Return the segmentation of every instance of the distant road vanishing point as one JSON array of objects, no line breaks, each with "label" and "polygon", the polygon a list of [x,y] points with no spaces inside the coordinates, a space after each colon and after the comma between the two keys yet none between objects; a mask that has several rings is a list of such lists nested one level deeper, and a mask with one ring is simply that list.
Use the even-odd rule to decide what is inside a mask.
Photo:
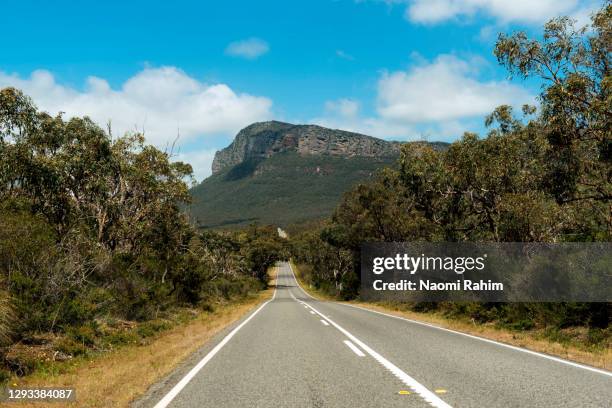
[{"label": "distant road vanishing point", "polygon": [[484,407],[610,407],[612,399],[612,373],[511,346],[344,304],[313,299],[299,287],[289,263],[281,263],[274,297],[228,329],[200,351],[202,358],[181,369],[153,388],[145,398],[137,402],[137,406],[162,408],[197,407],[223,408],[228,407]]}]

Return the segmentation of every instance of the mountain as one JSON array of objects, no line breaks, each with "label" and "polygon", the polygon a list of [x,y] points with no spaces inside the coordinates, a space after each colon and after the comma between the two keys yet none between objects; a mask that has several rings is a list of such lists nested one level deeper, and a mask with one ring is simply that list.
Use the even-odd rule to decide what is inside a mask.
[{"label": "mountain", "polygon": [[260,161],[281,152],[292,151],[304,156],[321,155],[344,157],[388,157],[397,156],[399,152],[399,143],[386,141],[369,136],[338,130],[334,130],[314,125],[296,125],[275,121],[255,123],[240,131],[231,145],[215,154],[212,166],[213,174],[235,165],[250,161]]},{"label": "mountain", "polygon": [[370,136],[312,125],[297,125],[273,121],[252,124],[240,131],[228,147],[216,152],[212,166],[213,175],[192,189],[193,202],[189,209],[192,218],[203,227],[216,228],[231,228],[254,222],[284,226],[294,223],[323,218],[330,215],[344,193],[357,183],[371,177],[374,172],[382,167],[394,165],[399,155],[400,143],[381,140]]}]

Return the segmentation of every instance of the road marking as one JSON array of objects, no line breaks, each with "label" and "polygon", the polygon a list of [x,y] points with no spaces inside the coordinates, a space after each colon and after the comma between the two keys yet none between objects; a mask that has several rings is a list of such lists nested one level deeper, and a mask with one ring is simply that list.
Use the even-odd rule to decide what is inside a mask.
[{"label": "road marking", "polygon": [[153,407],[156,408],[166,408],[170,403],[197,374],[229,341],[232,337],[256,315],[269,303],[275,299],[277,291],[276,287],[272,299],[265,302],[240,324],[235,328],[220,342],[195,366]]},{"label": "road marking", "polygon": [[330,324],[340,331],[354,343],[371,356],[406,385],[411,388],[427,402],[435,408],[453,408],[428,389],[406,373],[372,349],[367,345],[332,320],[328,318],[312,306],[302,301],[298,300],[302,304],[307,305],[310,309],[323,318]]},{"label": "road marking", "polygon": [[314,315],[315,313],[312,311],[309,312]]},{"label": "road marking", "polygon": [[588,366],[541,353],[516,346],[499,342],[489,339],[469,334],[441,327],[435,325],[406,318],[354,305],[340,303],[336,303],[338,304],[378,314],[416,324],[471,338],[477,340],[514,350],[522,352],[570,366],[590,371],[596,373],[612,377],[612,372]]},{"label": "road marking", "polygon": [[[332,303],[365,311],[405,321],[411,323],[439,330],[492,344],[546,359],[559,363],[582,369],[607,376],[612,378],[612,372],[581,364],[559,358],[520,347],[473,335],[441,327],[435,325],[390,314],[350,304],[335,302],[330,302]],[[293,275],[294,279],[301,291],[314,300],[318,300],[304,290],[299,283],[291,265],[289,262],[290,269]]]},{"label": "road marking", "polygon": [[405,390],[401,390],[397,393],[400,395],[409,395],[412,393],[409,391]]},{"label": "road marking", "polygon": [[297,285],[301,291],[309,297],[314,300],[318,300],[318,299],[314,297],[304,290],[299,283],[295,274],[293,270],[293,268],[290,262],[288,262],[289,267],[292,274]]},{"label": "road marking", "polygon": [[[357,344],[363,350],[371,356],[411,389],[432,406],[436,408],[453,408],[413,378],[358,339],[353,335],[313,307],[303,301],[296,298],[290,290],[289,295],[296,301],[309,308],[313,312],[317,314],[349,338],[352,341],[344,340],[345,344],[351,348],[355,352],[364,353],[354,345]],[[295,281],[300,289],[305,293],[297,281],[293,273]],[[292,274],[293,271],[289,263]]]},{"label": "road marking", "polygon": [[435,389],[435,393],[440,394],[446,394],[447,392],[447,390],[443,389]]},{"label": "road marking", "polygon": [[322,319],[319,321],[322,321],[320,322],[326,326],[329,326],[329,323],[326,323],[328,322]]},{"label": "road marking", "polygon": [[365,357],[365,355],[361,350],[348,340],[344,340],[343,342],[358,356],[361,357]]},{"label": "road marking", "polygon": [[[372,349],[349,332],[340,326],[328,317],[324,315],[312,306],[297,298],[289,291],[292,298],[297,301],[306,306],[317,314],[341,332],[382,365],[395,376],[427,402],[435,408],[453,408],[439,397],[406,373]],[[317,300],[302,289],[293,271],[291,264],[289,264],[294,279],[301,291],[311,297],[312,299]],[[355,347],[362,354],[361,350],[349,341],[345,340],[345,344],[355,351],[351,346]]]}]

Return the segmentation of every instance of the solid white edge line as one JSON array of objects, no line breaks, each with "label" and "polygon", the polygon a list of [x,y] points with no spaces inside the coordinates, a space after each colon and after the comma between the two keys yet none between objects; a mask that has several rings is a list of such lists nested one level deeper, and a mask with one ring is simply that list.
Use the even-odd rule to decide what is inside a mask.
[{"label": "solid white edge line", "polygon": [[322,319],[320,320],[323,325],[328,326],[329,326],[329,323],[326,321]]},{"label": "solid white edge line", "polygon": [[343,341],[357,356],[361,357],[365,357],[365,354],[356,346],[348,340],[345,340]]},{"label": "solid white edge line", "polygon": [[[390,314],[351,304],[336,302],[331,302],[343,306],[350,307],[377,314],[397,319],[403,320],[407,322],[436,329],[450,333],[463,336],[492,344],[546,359],[577,368],[612,377],[612,372],[585,365],[560,358],[516,346],[477,336],[441,327],[435,325]],[[292,268],[291,263],[289,263],[290,268],[296,282],[301,291],[314,300],[318,300],[304,290],[299,283]]]},{"label": "solid white edge line", "polygon": [[[156,408],[166,408],[170,403],[183,389],[214,356],[228,343],[231,338],[269,303],[275,299],[277,291],[276,287],[272,299],[265,302],[240,324],[235,328],[225,337],[201,360],[153,407]],[[277,273],[277,280],[278,278],[278,271]]]},{"label": "solid white edge line", "polygon": [[300,290],[309,297],[314,300],[320,300],[311,295],[302,288],[296,276],[294,271],[290,261],[288,264],[289,266],[295,281]]}]

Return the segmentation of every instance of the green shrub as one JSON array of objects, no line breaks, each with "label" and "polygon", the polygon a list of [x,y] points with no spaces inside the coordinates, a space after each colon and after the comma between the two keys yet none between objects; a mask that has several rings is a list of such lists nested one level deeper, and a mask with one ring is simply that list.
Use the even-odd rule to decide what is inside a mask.
[{"label": "green shrub", "polygon": [[199,304],[199,308],[203,311],[210,313],[214,312],[215,310],[215,306],[207,301],[204,301]]},{"label": "green shrub", "polygon": [[19,376],[24,376],[32,373],[39,363],[38,357],[30,348],[20,347],[15,349],[10,350],[5,357],[5,363],[9,369]]},{"label": "green shrub", "polygon": [[161,331],[169,329],[171,326],[170,322],[159,320],[152,320],[154,321],[145,322],[138,325],[136,331],[139,336],[144,338],[153,336],[154,335]]},{"label": "green shrub", "polygon": [[13,311],[10,303],[10,299],[7,293],[0,291],[0,346],[7,345],[10,341],[14,330],[13,323],[14,325]]},{"label": "green shrub", "polygon": [[513,321],[505,326],[513,330],[520,331],[530,330],[534,328],[535,327],[535,323],[531,320],[527,318],[526,319],[522,319],[517,321]]},{"label": "green shrub", "polygon": [[0,385],[7,384],[11,377],[11,373],[8,371],[4,369],[0,368]]},{"label": "green shrub", "polygon": [[69,337],[65,337],[58,342],[57,343],[54,348],[56,350],[71,356],[79,356],[88,354],[88,349],[83,343],[78,341],[73,338]]},{"label": "green shrub", "polygon": [[596,346],[603,345],[601,346],[607,347],[606,341],[607,343],[610,337],[609,330],[606,330],[598,328],[590,328],[587,333],[587,340],[588,344]]},{"label": "green shrub", "polygon": [[67,329],[67,335],[75,341],[84,345],[84,346],[91,347],[95,345],[96,341],[97,334],[95,329],[91,325],[81,326]]},{"label": "green shrub", "polygon": [[111,344],[117,346],[129,344],[135,344],[139,342],[139,337],[137,333],[133,331],[119,331],[110,334],[105,337],[106,341]]}]

